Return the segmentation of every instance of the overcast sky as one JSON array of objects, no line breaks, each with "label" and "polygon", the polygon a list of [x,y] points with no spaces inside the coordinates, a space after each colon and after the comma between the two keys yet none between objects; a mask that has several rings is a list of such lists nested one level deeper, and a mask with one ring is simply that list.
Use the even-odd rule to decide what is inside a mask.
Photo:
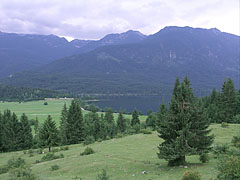
[{"label": "overcast sky", "polygon": [[100,39],[105,35],[111,33],[118,33],[126,31],[130,29],[140,31],[146,35],[155,33],[166,26],[186,26],[206,28],[217,28],[222,31],[240,35],[239,25],[240,17],[240,9],[239,0],[0,0],[0,31],[6,32],[42,34],[54,34],[59,36],[63,36],[69,39],[75,38],[80,39]]}]

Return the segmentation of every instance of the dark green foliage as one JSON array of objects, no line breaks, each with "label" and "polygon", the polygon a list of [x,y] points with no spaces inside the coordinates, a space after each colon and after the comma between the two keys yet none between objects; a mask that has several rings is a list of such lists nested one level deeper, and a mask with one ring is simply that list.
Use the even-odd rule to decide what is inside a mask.
[{"label": "dark green foliage", "polygon": [[188,171],[184,172],[184,173],[181,180],[201,180],[202,179],[200,173],[196,171]]},{"label": "dark green foliage", "polygon": [[22,149],[28,149],[32,147],[33,141],[32,130],[29,123],[27,116],[23,113],[20,119],[19,135],[18,138],[19,148]]},{"label": "dark green foliage", "polygon": [[240,156],[234,156],[230,155],[228,156],[224,156],[226,157],[221,158],[218,164],[218,168],[219,172],[218,176],[218,180],[239,180],[240,178]]},{"label": "dark green foliage", "polygon": [[235,147],[240,148],[240,136],[234,136],[232,140],[232,143]]},{"label": "dark green foliage", "polygon": [[95,153],[95,152],[92,148],[88,147],[86,148],[85,149],[82,153],[80,153],[81,156],[88,155]]},{"label": "dark green foliage", "polygon": [[163,102],[160,106],[159,110],[156,114],[156,120],[155,125],[156,129],[160,127],[161,123],[162,122],[163,122],[167,113],[167,109],[165,104]]},{"label": "dark green foliage", "polygon": [[25,160],[20,157],[16,158],[14,157],[8,160],[8,169],[14,168],[18,168],[24,166],[26,164]]},{"label": "dark green foliage", "polygon": [[97,113],[95,112],[91,112],[87,113],[84,117],[84,142],[89,136],[93,137],[93,141],[94,141],[100,137],[100,126],[101,126],[99,117]]},{"label": "dark green foliage", "polygon": [[73,100],[71,103],[70,107],[69,105],[68,113],[66,121],[66,128],[65,126],[66,132],[66,137],[68,144],[75,144],[79,143],[84,140],[84,125],[82,113],[81,108],[77,100]]},{"label": "dark green foliage", "polygon": [[53,171],[58,170],[60,167],[57,165],[52,165],[50,170]]},{"label": "dark green foliage", "polygon": [[51,147],[54,146],[58,145],[59,140],[58,136],[58,132],[55,121],[54,122],[49,114],[46,121],[45,119],[45,121],[42,127],[40,128],[39,133],[39,145],[42,147],[48,147],[50,153],[51,150]]},{"label": "dark green foliage", "polygon": [[136,125],[136,124],[140,124],[139,116],[138,115],[138,111],[135,109],[137,108],[135,108],[132,114],[131,125],[132,127]]},{"label": "dark green foliage", "polygon": [[87,136],[84,140],[84,145],[86,145],[91,144],[95,142],[95,140],[93,136]]},{"label": "dark green foliage", "polygon": [[216,155],[217,156],[227,154],[229,151],[229,146],[226,144],[221,144],[223,145],[218,145],[214,146],[212,150],[215,156]]},{"label": "dark green foliage", "polygon": [[0,175],[8,172],[8,167],[6,166],[1,166],[0,169]]},{"label": "dark green foliage", "polygon": [[57,155],[53,154],[55,153],[50,152],[48,153],[44,156],[41,158],[41,162],[49,161],[61,158],[64,158],[63,154]]},{"label": "dark green foliage", "polygon": [[159,137],[165,141],[159,145],[159,149],[158,158],[167,160],[170,166],[177,165],[186,165],[185,157],[188,155],[207,153],[210,149],[210,147],[213,142],[213,136],[208,136],[211,130],[207,130],[211,122],[207,121],[202,111],[202,110],[194,100],[194,96],[190,87],[190,82],[186,76],[181,84],[180,84],[178,79],[176,80],[171,101],[169,111],[162,121],[160,121],[158,132],[159,132]]},{"label": "dark green foliage", "polygon": [[112,139],[117,133],[116,127],[113,114],[113,109],[109,108],[107,108],[105,114],[104,118],[105,126],[107,134],[107,136],[111,137]]},{"label": "dark green foliage", "polygon": [[9,171],[9,180],[37,180],[38,178],[32,173],[30,168],[26,166],[23,167],[12,169]]},{"label": "dark green foliage", "polygon": [[147,134],[152,134],[152,133],[151,129],[142,129],[141,128],[140,133]]},{"label": "dark green foliage", "polygon": [[101,173],[97,175],[97,176],[96,180],[109,180],[110,178],[107,174],[106,170],[104,168]]},{"label": "dark green foliage", "polygon": [[205,163],[209,161],[209,157],[208,154],[204,153],[202,154],[200,154],[199,159],[202,163]]},{"label": "dark green foliage", "polygon": [[67,144],[66,130],[66,126],[68,114],[68,111],[66,105],[65,103],[61,112],[60,127],[60,134],[59,132],[61,144],[63,145]]},{"label": "dark green foliage", "polygon": [[236,97],[234,85],[233,81],[230,78],[226,81],[224,81],[222,89],[221,99],[220,108],[221,109],[219,113],[220,113],[220,115],[219,117],[221,122],[231,122],[234,115],[235,117],[236,113]]},{"label": "dark green foliage", "polygon": [[156,116],[153,112],[152,110],[149,110],[147,113],[146,125],[149,127],[152,127],[153,130],[157,129],[156,128]]},{"label": "dark green foliage", "polygon": [[123,115],[122,111],[120,111],[118,115],[117,124],[117,128],[118,132],[122,133],[125,132],[127,127],[126,120]]},{"label": "dark green foliage", "polygon": [[44,105],[48,105],[48,102],[44,102],[43,106]]}]

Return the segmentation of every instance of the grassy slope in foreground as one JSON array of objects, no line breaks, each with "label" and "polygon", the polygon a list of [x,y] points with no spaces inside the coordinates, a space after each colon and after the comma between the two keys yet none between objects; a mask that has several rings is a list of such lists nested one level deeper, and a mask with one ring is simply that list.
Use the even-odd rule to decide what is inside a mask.
[{"label": "grassy slope in foreground", "polygon": [[[155,180],[179,180],[185,170],[183,167],[167,167],[167,162],[163,160],[159,160],[156,154],[158,151],[157,146],[161,141],[158,137],[156,131],[153,134],[149,135],[138,134],[116,139],[95,143],[89,146],[93,148],[96,152],[95,154],[84,156],[79,155],[85,148],[82,144],[76,145],[71,145],[69,151],[61,151],[56,154],[63,153],[65,157],[62,159],[36,164],[33,163],[37,160],[40,160],[43,155],[36,154],[30,158],[28,154],[24,155],[22,151],[9,153],[4,153],[0,154],[0,166],[6,164],[9,159],[14,156],[20,156],[26,160],[28,164],[31,164],[33,173],[45,180],[69,180],[73,179],[77,176],[80,180],[80,176],[84,180],[95,180],[97,175],[101,170],[102,168],[106,168],[107,172],[111,177],[111,180],[144,180],[148,179]],[[204,164],[200,164],[198,156],[192,156],[187,158],[189,165],[188,169],[199,170],[203,176],[203,180],[207,180],[216,177],[217,171],[216,169],[217,161],[211,154],[209,163]],[[219,125],[214,125],[210,125],[216,137],[215,144],[222,144],[231,142],[232,136],[236,135],[239,131],[240,125],[231,125],[227,128],[223,128]],[[50,167],[55,164],[59,165],[61,169],[51,172]],[[9,175],[7,173],[0,176],[0,180],[7,180]],[[140,173],[147,170],[147,174],[143,175]]]},{"label": "grassy slope in foreground", "polygon": [[[0,112],[2,112],[7,109],[11,110],[11,111],[16,113],[16,114],[20,119],[21,114],[24,113],[28,116],[29,119],[35,119],[37,116],[40,123],[43,123],[45,119],[46,120],[48,115],[51,115],[53,119],[54,120],[55,120],[57,124],[59,124],[61,113],[64,103],[66,103],[68,107],[69,106],[71,102],[71,100],[60,100],[56,99],[52,100],[48,100],[45,102],[48,102],[48,105],[44,105],[42,104],[46,101],[39,100],[41,101],[22,102],[21,104],[17,102],[3,102],[5,103],[0,102]],[[145,120],[146,118],[146,116],[140,116],[140,120]],[[131,115],[125,115],[125,117],[131,119]],[[114,113],[114,116],[116,120],[117,118],[117,113]],[[86,114],[86,111],[83,111],[83,114]]]}]

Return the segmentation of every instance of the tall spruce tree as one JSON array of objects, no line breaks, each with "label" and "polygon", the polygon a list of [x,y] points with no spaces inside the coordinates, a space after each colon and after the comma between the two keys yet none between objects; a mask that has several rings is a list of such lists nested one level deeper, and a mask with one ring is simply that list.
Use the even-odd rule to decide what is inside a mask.
[{"label": "tall spruce tree", "polygon": [[20,149],[30,149],[32,147],[33,141],[32,129],[31,129],[27,116],[23,113],[20,119],[20,125],[19,129],[18,142]]},{"label": "tall spruce tree", "polygon": [[68,144],[75,144],[79,143],[84,140],[84,128],[83,117],[80,105],[79,105],[78,101],[74,100],[71,103],[71,105],[69,107],[68,113],[66,121],[66,136]]},{"label": "tall spruce tree", "polygon": [[66,126],[67,120],[68,112],[67,108],[66,103],[65,103],[61,112],[60,126],[60,130],[59,134],[61,143],[63,145],[67,144],[66,130]]},{"label": "tall spruce tree", "polygon": [[235,117],[236,113],[236,95],[233,81],[232,81],[230,77],[227,81],[224,81],[222,88],[221,98],[220,107],[221,111],[219,112],[220,116],[220,117],[221,122],[231,122],[234,115]]},{"label": "tall spruce tree", "polygon": [[113,114],[113,109],[111,108],[107,108],[105,113],[104,120],[106,124],[107,134],[109,136],[112,138],[114,137],[115,134],[116,136],[116,127]]},{"label": "tall spruce tree", "polygon": [[161,123],[164,119],[167,113],[167,108],[164,102],[162,102],[162,104],[160,106],[159,110],[156,114],[156,122],[155,123],[156,129],[158,129]]},{"label": "tall spruce tree", "polygon": [[134,125],[140,124],[139,116],[138,115],[138,111],[135,109],[137,108],[135,108],[132,114],[131,125],[132,126],[136,126]]},{"label": "tall spruce tree", "polygon": [[11,111],[9,110],[5,110],[2,119],[3,117],[3,124],[4,126],[2,134],[3,134],[2,141],[3,143],[3,147],[4,151],[14,151],[19,150],[18,139],[19,132],[20,126],[20,124],[15,113],[11,113]]},{"label": "tall spruce tree", "polygon": [[148,110],[147,114],[146,125],[150,127],[154,130],[156,129],[156,116],[153,112],[152,110]]},{"label": "tall spruce tree", "polygon": [[52,147],[56,145],[58,145],[59,141],[58,134],[58,129],[57,129],[55,121],[54,122],[49,114],[47,118],[45,121],[42,126],[39,130],[39,145],[42,147],[48,147],[50,153]]},{"label": "tall spruce tree", "polygon": [[126,125],[126,120],[123,115],[123,113],[121,110],[118,115],[117,124],[117,126],[118,132],[122,133],[125,132],[127,124]]},{"label": "tall spruce tree", "polygon": [[208,130],[210,123],[206,119],[202,111],[202,108],[200,108],[196,105],[192,91],[190,87],[190,82],[186,76],[183,81],[180,85],[178,77],[176,81],[170,105],[169,110],[167,114],[160,123],[158,129],[159,137],[165,141],[159,145],[159,151],[158,156],[160,159],[164,159],[168,161],[168,165],[172,166],[175,165],[186,165],[185,157],[188,155],[199,155],[208,152],[213,141],[213,136],[209,136],[210,130]]}]

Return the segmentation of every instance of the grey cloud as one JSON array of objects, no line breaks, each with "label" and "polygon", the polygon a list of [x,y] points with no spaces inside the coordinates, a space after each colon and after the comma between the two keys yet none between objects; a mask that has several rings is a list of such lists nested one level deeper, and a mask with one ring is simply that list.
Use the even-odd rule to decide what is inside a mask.
[{"label": "grey cloud", "polygon": [[[117,33],[129,30],[130,29],[139,30],[146,34],[154,33],[165,26],[170,25],[208,26],[212,25],[216,28],[219,24],[215,26],[214,22],[219,22],[219,18],[223,15],[225,10],[230,10],[236,6],[236,0],[229,0],[229,4],[223,3],[223,0],[212,0],[210,4],[208,0],[199,1],[195,0],[187,0],[183,1],[175,0],[123,0],[119,1],[109,0],[67,0],[14,0],[10,1],[6,0],[1,0],[0,5],[0,31],[23,33],[54,34],[61,36],[65,36],[82,39],[98,39],[109,33]],[[232,30],[236,33],[236,28]]]}]

